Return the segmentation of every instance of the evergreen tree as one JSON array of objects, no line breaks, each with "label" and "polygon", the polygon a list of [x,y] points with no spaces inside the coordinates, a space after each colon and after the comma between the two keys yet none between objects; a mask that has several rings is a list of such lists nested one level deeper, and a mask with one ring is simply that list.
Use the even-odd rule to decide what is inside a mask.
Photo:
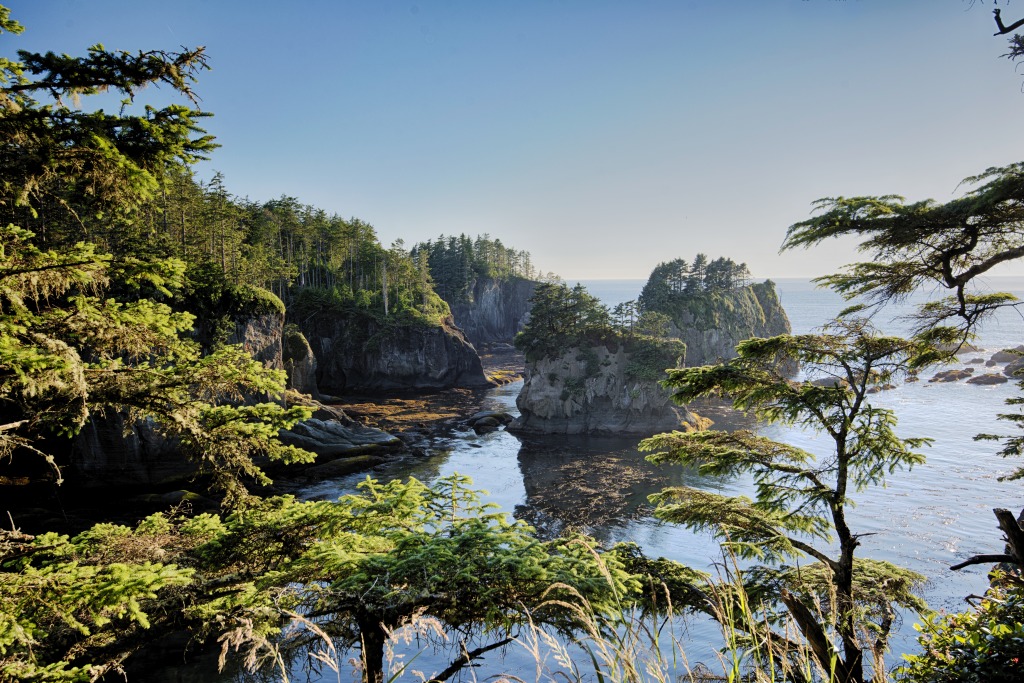
[{"label": "evergreen tree", "polygon": [[[764,421],[802,426],[827,436],[831,449],[820,458],[798,448],[746,431],[725,432],[710,430],[665,434],[643,441],[641,449],[656,452],[649,460],[692,467],[703,474],[719,476],[752,475],[755,486],[754,500],[687,487],[667,489],[653,497],[658,517],[696,529],[708,529],[739,557],[766,562],[742,572],[766,603],[776,602],[787,611],[808,645],[826,680],[855,683],[867,680],[868,663],[879,681],[885,677],[884,657],[897,606],[922,610],[923,602],[912,593],[924,577],[888,563],[855,556],[861,537],[848,523],[847,512],[857,492],[884,484],[886,475],[924,461],[915,451],[929,440],[897,436],[893,411],[872,406],[867,400],[871,388],[890,381],[930,355],[919,343],[876,334],[863,320],[840,323],[822,333],[747,340],[737,347],[738,358],[717,365],[670,370],[666,385],[674,390],[674,399],[684,404],[699,398],[721,396]],[[792,361],[799,362],[808,379],[792,382],[785,371]],[[808,566],[788,564],[806,556],[812,559]],[[769,640],[778,636],[762,632]]]},{"label": "evergreen tree", "polygon": [[530,319],[515,339],[515,346],[525,353],[528,360],[558,356],[566,349],[587,340],[596,342],[611,332],[611,318],[607,308],[595,297],[589,294],[580,283],[571,288],[562,283],[543,282],[538,284],[530,301]]}]

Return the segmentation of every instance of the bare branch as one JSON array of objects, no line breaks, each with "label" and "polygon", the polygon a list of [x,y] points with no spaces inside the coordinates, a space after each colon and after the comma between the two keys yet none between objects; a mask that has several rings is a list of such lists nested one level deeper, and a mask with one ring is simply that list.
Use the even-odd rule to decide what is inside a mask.
[{"label": "bare branch", "polygon": [[995,21],[999,30],[993,36],[1005,35],[1024,25],[1024,19],[1019,20],[1008,26],[1005,26],[1001,17],[1001,12],[999,8],[993,9],[993,12]]}]

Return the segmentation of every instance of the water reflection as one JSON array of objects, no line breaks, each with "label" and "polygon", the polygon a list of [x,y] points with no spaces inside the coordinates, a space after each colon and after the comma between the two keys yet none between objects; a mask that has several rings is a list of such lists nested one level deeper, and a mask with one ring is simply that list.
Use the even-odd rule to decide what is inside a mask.
[{"label": "water reflection", "polygon": [[515,516],[533,525],[543,537],[550,538],[571,529],[580,530],[605,542],[627,523],[651,515],[653,508],[647,499],[650,495],[670,486],[694,486],[720,491],[727,482],[702,476],[692,469],[651,465],[637,449],[637,440],[610,437],[561,436],[523,439],[517,458],[525,492],[525,501],[515,507]]}]

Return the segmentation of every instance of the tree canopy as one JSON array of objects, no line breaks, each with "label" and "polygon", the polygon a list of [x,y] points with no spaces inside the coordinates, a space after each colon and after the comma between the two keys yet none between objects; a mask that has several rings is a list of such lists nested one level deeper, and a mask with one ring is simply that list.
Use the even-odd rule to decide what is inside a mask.
[{"label": "tree canopy", "polygon": [[922,307],[918,315],[918,329],[936,338],[955,338],[954,330],[971,331],[997,308],[1016,305],[1016,296],[1002,292],[981,292],[976,280],[997,266],[1024,257],[1024,164],[989,168],[979,175],[966,178],[962,183],[974,187],[959,198],[941,204],[929,199],[910,203],[898,195],[823,198],[814,203],[818,215],[790,226],[782,249],[808,248],[834,237],[851,236],[860,239],[859,249],[868,259],[848,265],[841,272],[816,279],[850,299],[862,296],[870,307],[904,299],[914,291],[933,284],[950,291],[950,296]]},{"label": "tree canopy", "polygon": [[580,283],[571,288],[561,282],[543,282],[538,284],[530,300],[531,306],[529,320],[515,340],[515,345],[531,360],[561,355],[569,348],[587,343],[595,344],[612,333],[611,319],[608,309]]},{"label": "tree canopy", "polygon": [[638,305],[641,311],[656,311],[670,314],[678,309],[688,301],[698,297],[744,287],[749,284],[750,274],[746,264],[738,264],[723,256],[710,261],[704,253],[698,253],[691,262],[679,258],[658,264],[653,270],[638,299]]},{"label": "tree canopy", "polygon": [[[828,452],[818,457],[799,448],[747,431],[701,430],[663,434],[641,442],[641,450],[656,451],[649,460],[695,468],[702,474],[725,476],[748,474],[754,479],[754,499],[686,487],[669,488],[652,497],[659,518],[712,532],[731,553],[763,563],[741,571],[761,600],[787,611],[808,645],[824,679],[853,683],[866,681],[868,667],[884,676],[884,656],[897,607],[923,609],[924,603],[912,592],[924,577],[888,563],[855,556],[861,537],[848,523],[847,512],[859,491],[884,484],[886,476],[924,462],[916,450],[928,443],[928,439],[901,437],[895,432],[896,418],[891,410],[874,407],[867,400],[870,388],[884,384],[913,367],[923,357],[920,343],[880,335],[863,320],[838,323],[820,334],[790,335],[741,342],[735,359],[714,365],[670,370],[665,385],[674,390],[673,399],[685,404],[699,398],[720,397],[766,422],[796,425],[824,434],[830,442]],[[796,383],[786,373],[792,360],[804,367],[806,378]],[[778,631],[759,634],[786,652]],[[733,625],[749,630],[758,623]],[[769,623],[778,623],[778,616],[768,616]]]},{"label": "tree canopy", "polygon": [[536,270],[529,252],[514,249],[485,233],[472,239],[464,234],[448,236],[441,235],[435,240],[418,243],[410,250],[410,254],[420,267],[425,263],[437,291],[450,304],[457,302],[467,302],[471,299],[473,283],[479,278],[507,279],[512,278],[534,279],[540,275]]}]

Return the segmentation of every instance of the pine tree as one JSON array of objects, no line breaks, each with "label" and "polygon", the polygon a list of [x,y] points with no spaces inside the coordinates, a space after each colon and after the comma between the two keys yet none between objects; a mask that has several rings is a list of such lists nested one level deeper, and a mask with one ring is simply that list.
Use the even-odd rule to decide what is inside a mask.
[{"label": "pine tree", "polygon": [[[896,616],[895,606],[923,609],[923,602],[912,593],[924,577],[889,563],[856,557],[861,537],[847,522],[847,512],[857,492],[884,484],[886,475],[924,462],[914,450],[928,443],[928,439],[899,437],[895,430],[896,419],[891,410],[874,407],[867,401],[870,388],[886,383],[932,355],[930,349],[916,342],[879,335],[863,321],[847,321],[818,334],[746,340],[737,347],[738,358],[717,365],[670,370],[667,384],[680,404],[715,395],[731,400],[736,409],[751,412],[765,422],[797,425],[824,434],[830,443],[829,451],[821,457],[748,431],[725,432],[710,430],[665,434],[643,441],[641,449],[658,452],[649,458],[652,462],[680,464],[711,476],[752,475],[755,488],[754,500],[687,487],[669,488],[653,497],[658,518],[713,532],[725,548],[743,558],[765,562],[742,572],[768,603],[776,602],[789,613],[828,680],[853,683],[865,681],[868,661],[877,675],[884,675],[884,658],[888,637]],[[792,361],[799,362],[808,379],[795,383],[786,374]],[[810,565],[789,564],[809,555]]]}]

